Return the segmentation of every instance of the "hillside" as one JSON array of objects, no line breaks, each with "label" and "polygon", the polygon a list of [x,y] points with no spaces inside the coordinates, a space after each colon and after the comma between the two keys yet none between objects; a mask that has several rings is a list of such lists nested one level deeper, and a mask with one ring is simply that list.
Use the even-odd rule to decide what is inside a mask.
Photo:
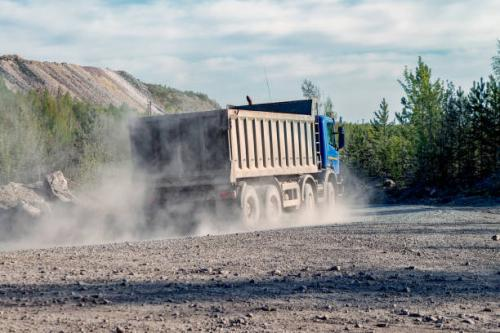
[{"label": "hillside", "polygon": [[68,92],[72,97],[82,101],[104,106],[111,105],[118,107],[124,104],[142,113],[148,110],[148,101],[152,101],[152,113],[159,113],[163,110],[176,112],[208,110],[218,108],[218,104],[203,94],[182,91],[157,85],[150,85],[144,83],[127,72],[65,63],[43,62],[24,59],[16,55],[0,56],[0,76],[10,90],[25,92],[32,90],[47,90],[54,95],[60,92],[64,93]]}]

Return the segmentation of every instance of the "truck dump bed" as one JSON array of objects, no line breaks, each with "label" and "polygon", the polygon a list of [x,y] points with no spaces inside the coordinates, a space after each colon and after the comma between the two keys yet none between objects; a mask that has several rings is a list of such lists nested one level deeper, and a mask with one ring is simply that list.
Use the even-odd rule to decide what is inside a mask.
[{"label": "truck dump bed", "polygon": [[264,112],[231,109],[227,111],[230,121],[231,173],[232,182],[242,178],[309,173],[318,172],[317,160],[315,143],[314,116],[282,113]]},{"label": "truck dump bed", "polygon": [[236,107],[214,111],[166,115],[140,118],[130,125],[132,148],[137,166],[155,178],[155,186],[173,187],[206,185],[217,185],[235,183],[239,180],[247,178],[297,174],[318,172],[314,127],[315,119],[312,115],[286,113],[280,110],[268,110],[256,111],[260,106],[254,105],[252,110],[243,110]]}]

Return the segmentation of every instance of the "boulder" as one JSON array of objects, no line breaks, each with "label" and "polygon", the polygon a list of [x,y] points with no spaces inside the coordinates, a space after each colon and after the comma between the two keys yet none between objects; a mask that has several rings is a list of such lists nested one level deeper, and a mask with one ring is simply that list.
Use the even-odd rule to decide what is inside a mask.
[{"label": "boulder", "polygon": [[38,217],[45,212],[49,212],[50,208],[43,197],[33,189],[23,184],[10,182],[9,184],[0,187],[0,211],[2,211],[2,215],[24,214],[30,217],[34,218]]},{"label": "boulder", "polygon": [[74,197],[69,190],[67,181],[61,171],[57,171],[46,176],[43,181],[30,184],[24,184],[11,182],[6,185],[0,186],[0,225],[1,229],[12,228],[21,223],[31,223],[43,215],[52,212],[51,206],[53,202],[57,201],[67,203],[73,201]]},{"label": "boulder", "polygon": [[44,182],[43,183],[46,194],[49,200],[59,200],[63,202],[72,202],[74,199],[74,197],[70,191],[68,186],[68,182],[61,171],[56,171],[45,176]]}]

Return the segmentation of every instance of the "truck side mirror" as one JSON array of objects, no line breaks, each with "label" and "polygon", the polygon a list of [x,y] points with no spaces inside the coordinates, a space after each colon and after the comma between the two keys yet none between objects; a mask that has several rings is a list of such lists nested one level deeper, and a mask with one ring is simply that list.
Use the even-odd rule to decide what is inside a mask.
[{"label": "truck side mirror", "polygon": [[338,146],[340,150],[341,149],[344,148],[345,142],[344,132],[344,128],[341,126],[338,127],[339,138],[339,142]]}]

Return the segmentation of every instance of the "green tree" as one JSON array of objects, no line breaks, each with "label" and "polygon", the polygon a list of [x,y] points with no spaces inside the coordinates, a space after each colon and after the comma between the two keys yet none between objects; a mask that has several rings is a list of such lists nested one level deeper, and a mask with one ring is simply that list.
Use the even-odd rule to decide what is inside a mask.
[{"label": "green tree", "polygon": [[387,102],[384,97],[379,106],[379,110],[374,112],[374,118],[370,120],[371,128],[371,139],[375,154],[375,158],[373,161],[372,174],[377,174],[386,177],[390,174],[387,163],[389,150],[389,135],[388,131],[389,123],[389,110]]},{"label": "green tree", "polygon": [[60,169],[71,179],[92,179],[96,172],[103,164],[130,159],[125,115],[132,111],[123,106],[118,108],[113,106],[102,107],[75,100],[68,94],[59,91],[54,95],[47,91],[32,91],[27,94],[10,92],[0,78],[0,185],[9,181],[28,182],[39,179],[45,173]]},{"label": "green tree", "polygon": [[490,76],[490,79],[487,85],[487,105],[489,110],[488,114],[490,119],[491,127],[489,130],[489,140],[491,140],[489,144],[492,146],[491,153],[494,157],[491,162],[490,169],[494,172],[500,172],[500,78],[496,80],[494,76]]},{"label": "green tree", "polygon": [[8,90],[3,81],[0,78],[0,184],[11,181],[36,180],[41,171],[38,167],[44,163],[44,149],[42,135],[43,132],[39,125],[36,117],[31,111],[30,105],[21,94],[16,94]]},{"label": "green tree", "polygon": [[441,151],[439,143],[443,111],[444,90],[442,82],[438,79],[433,82],[430,67],[426,65],[419,56],[415,72],[405,69],[403,75],[403,79],[399,81],[404,93],[402,100],[403,110],[397,116],[398,120],[403,124],[408,125],[408,134],[411,141],[415,148],[415,173],[418,181],[428,184],[434,184],[439,183],[440,179],[439,175],[441,170],[437,169],[436,166],[439,168],[441,162],[439,156]]}]

